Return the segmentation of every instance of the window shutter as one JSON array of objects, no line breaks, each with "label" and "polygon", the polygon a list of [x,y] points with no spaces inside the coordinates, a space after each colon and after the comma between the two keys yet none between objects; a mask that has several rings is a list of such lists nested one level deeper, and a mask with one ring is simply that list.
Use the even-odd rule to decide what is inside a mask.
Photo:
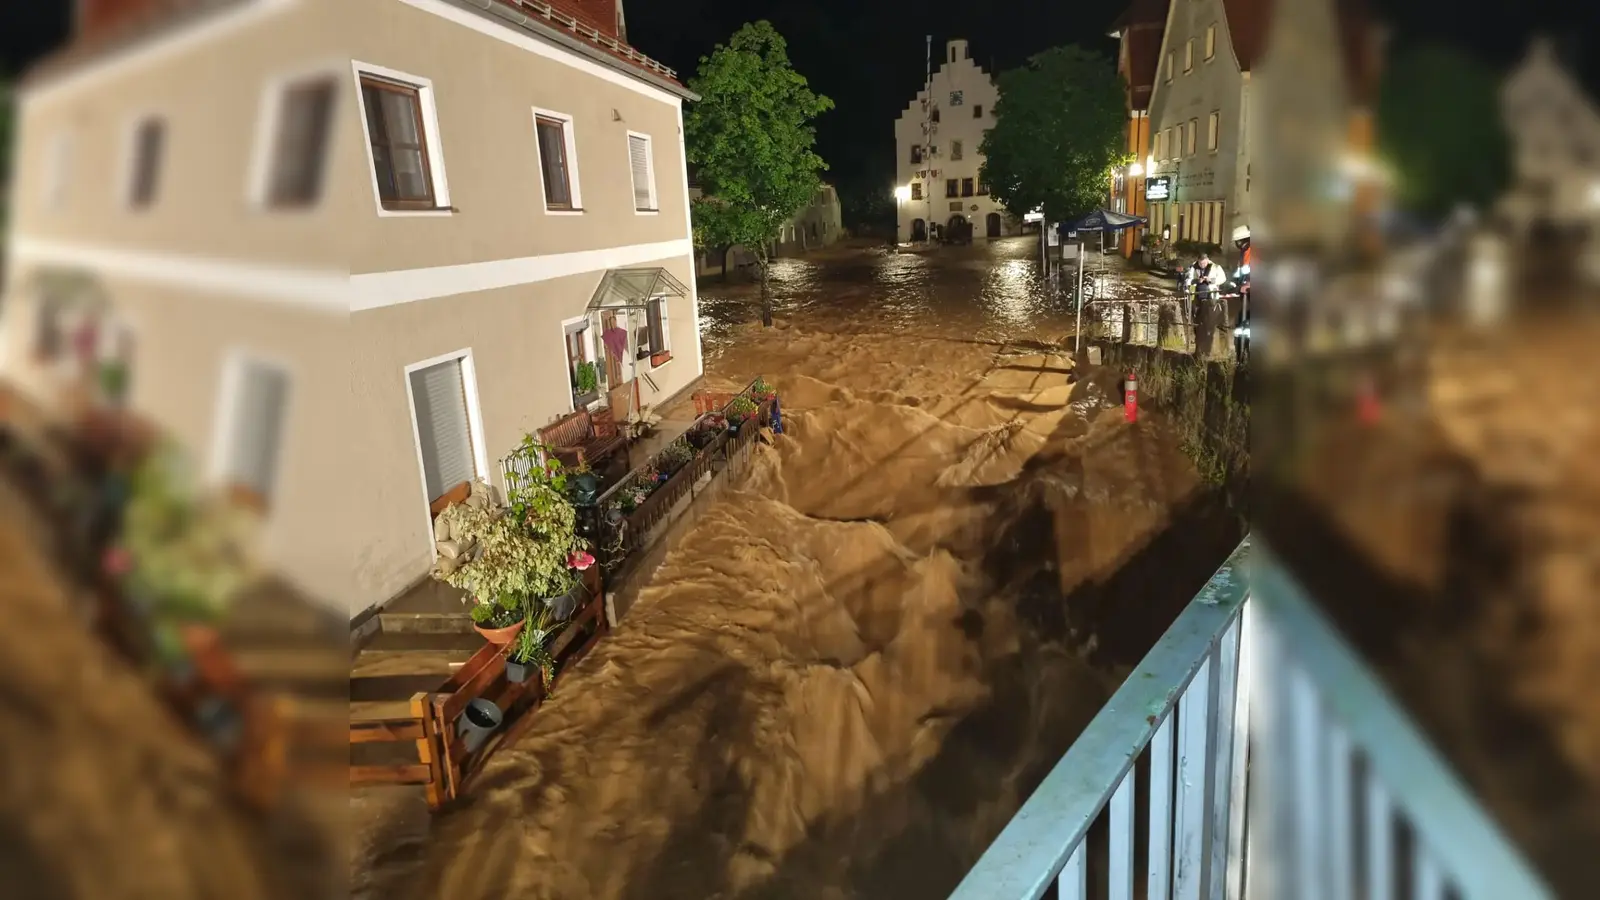
[{"label": "window shutter", "polygon": [[263,499],[271,495],[281,438],[288,391],[287,376],[278,369],[257,363],[245,363],[240,370],[236,412],[229,450],[229,485],[246,488]]},{"label": "window shutter", "polygon": [[649,140],[641,137],[629,135],[630,158],[636,209],[641,210],[654,209],[650,180]]},{"label": "window shutter", "polygon": [[654,299],[649,302],[647,309],[647,314],[651,348],[654,353],[658,354],[666,352],[667,348],[665,343],[663,322],[662,305],[663,301],[659,299]]},{"label": "window shutter", "polygon": [[462,482],[474,479],[476,475],[465,396],[461,361],[453,360],[410,373],[424,472],[430,503]]}]

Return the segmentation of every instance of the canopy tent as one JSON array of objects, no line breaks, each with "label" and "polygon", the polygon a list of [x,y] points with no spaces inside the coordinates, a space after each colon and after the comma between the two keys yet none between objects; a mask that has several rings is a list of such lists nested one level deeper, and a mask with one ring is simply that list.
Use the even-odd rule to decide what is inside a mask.
[{"label": "canopy tent", "polygon": [[[1057,225],[1058,230],[1067,234],[1089,232],[1119,232],[1128,228],[1142,226],[1148,223],[1146,218],[1104,209],[1097,209],[1074,221]],[[1076,304],[1075,365],[1080,354],[1082,334],[1081,327],[1084,303],[1082,289],[1084,257],[1082,242],[1080,237],[1078,257],[1078,287]]]},{"label": "canopy tent", "polygon": [[587,311],[634,309],[645,309],[650,299],[662,297],[684,297],[689,295],[688,288],[662,267],[648,268],[608,269],[595,290],[587,307]]}]

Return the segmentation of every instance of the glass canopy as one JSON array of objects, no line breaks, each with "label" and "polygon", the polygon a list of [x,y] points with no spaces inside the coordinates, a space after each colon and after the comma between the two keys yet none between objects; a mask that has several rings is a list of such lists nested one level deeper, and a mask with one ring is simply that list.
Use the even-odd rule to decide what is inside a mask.
[{"label": "glass canopy", "polygon": [[657,268],[629,268],[608,270],[594,293],[587,307],[589,311],[608,309],[644,309],[652,298],[667,296],[678,297],[688,296],[688,289],[665,269]]}]

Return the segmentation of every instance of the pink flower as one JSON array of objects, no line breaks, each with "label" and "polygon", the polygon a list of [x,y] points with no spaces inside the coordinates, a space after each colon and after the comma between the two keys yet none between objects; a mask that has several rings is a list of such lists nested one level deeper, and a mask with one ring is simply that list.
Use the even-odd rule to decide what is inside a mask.
[{"label": "pink flower", "polygon": [[580,571],[584,571],[591,567],[595,561],[595,557],[586,551],[578,550],[573,552],[569,555],[568,562],[570,568]]}]

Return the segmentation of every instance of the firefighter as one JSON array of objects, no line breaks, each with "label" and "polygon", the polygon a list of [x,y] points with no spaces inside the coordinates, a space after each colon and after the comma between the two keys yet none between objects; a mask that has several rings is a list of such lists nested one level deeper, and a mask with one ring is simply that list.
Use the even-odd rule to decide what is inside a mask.
[{"label": "firefighter", "polygon": [[1234,338],[1236,359],[1243,361],[1248,355],[1250,331],[1249,324],[1250,289],[1252,267],[1251,234],[1247,225],[1240,225],[1234,229],[1232,235],[1235,245],[1241,252],[1241,262],[1233,277],[1240,296],[1238,312],[1234,326]]}]

